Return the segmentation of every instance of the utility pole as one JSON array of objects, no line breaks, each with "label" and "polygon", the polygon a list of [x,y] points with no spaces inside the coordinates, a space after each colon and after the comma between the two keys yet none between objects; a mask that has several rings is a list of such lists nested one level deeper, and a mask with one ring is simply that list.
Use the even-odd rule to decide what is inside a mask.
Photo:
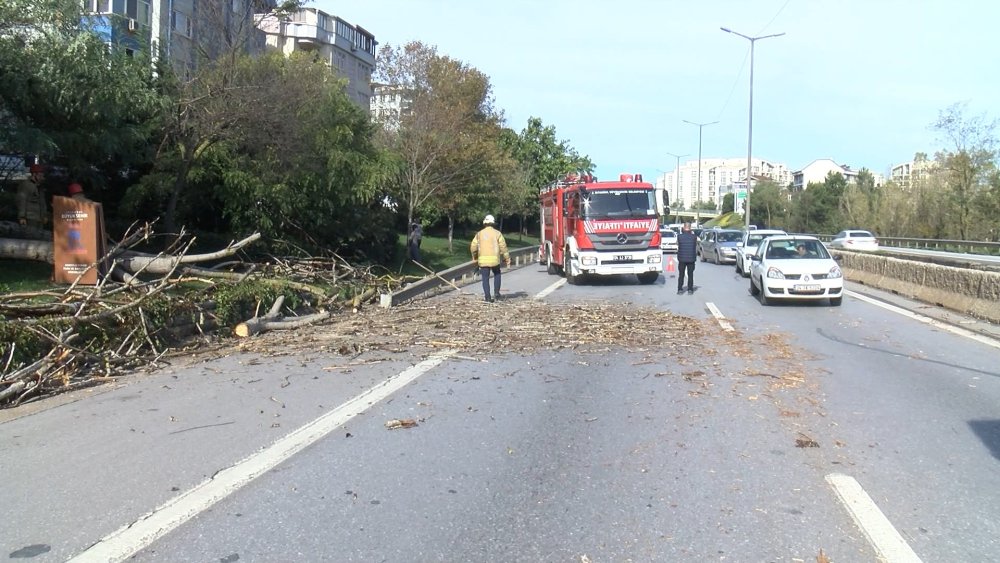
[{"label": "utility pole", "polygon": [[[681,120],[686,123],[698,126],[699,130],[698,170],[697,177],[697,202],[701,202],[702,192],[701,172],[702,162],[702,130],[704,126],[720,123],[718,121],[703,123],[697,123],[686,120]],[[700,222],[700,209],[696,209],[696,227]]]},{"label": "utility pole", "polygon": [[[680,200],[679,183],[679,162],[680,158],[684,157],[689,156],[689,154],[679,155],[672,153],[665,153],[670,156],[674,156],[676,159],[675,169],[674,173],[675,177],[675,196]],[[679,222],[679,211],[676,211],[675,214],[676,221],[674,222]]]},{"label": "utility pole", "polygon": [[745,214],[745,224],[748,231],[750,223],[750,197],[752,177],[752,135],[753,113],[753,83],[754,61],[754,44],[758,40],[786,35],[784,32],[762,36],[751,37],[721,26],[722,31],[739,36],[750,41],[750,69],[749,112],[748,139],[748,148],[746,178],[747,186],[746,185]]}]

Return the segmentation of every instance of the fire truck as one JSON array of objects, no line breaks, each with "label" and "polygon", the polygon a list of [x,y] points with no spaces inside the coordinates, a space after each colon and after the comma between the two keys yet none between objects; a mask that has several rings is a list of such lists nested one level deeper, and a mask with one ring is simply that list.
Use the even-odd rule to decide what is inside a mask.
[{"label": "fire truck", "polygon": [[600,276],[622,274],[636,274],[640,283],[650,284],[656,281],[662,269],[656,190],[652,184],[643,182],[640,174],[622,174],[618,181],[600,181],[589,175],[570,174],[562,180],[543,187],[540,191],[542,238],[539,250],[539,260],[546,265],[549,274],[562,273],[569,283],[576,284],[585,276]]}]

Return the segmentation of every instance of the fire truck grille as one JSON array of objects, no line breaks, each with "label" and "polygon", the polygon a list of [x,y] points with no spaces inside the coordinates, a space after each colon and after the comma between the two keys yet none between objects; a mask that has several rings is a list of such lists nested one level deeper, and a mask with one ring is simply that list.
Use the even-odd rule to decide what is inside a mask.
[{"label": "fire truck grille", "polygon": [[591,240],[595,250],[600,251],[630,251],[645,250],[650,246],[653,234],[649,232],[629,234],[625,243],[619,243],[619,234],[597,234],[591,235]]}]

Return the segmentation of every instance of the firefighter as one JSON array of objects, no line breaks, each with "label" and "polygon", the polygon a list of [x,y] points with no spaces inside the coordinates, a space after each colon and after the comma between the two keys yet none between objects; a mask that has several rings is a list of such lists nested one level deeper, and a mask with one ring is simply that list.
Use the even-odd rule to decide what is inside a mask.
[{"label": "firefighter", "polygon": [[[495,220],[492,215],[486,215],[483,221],[484,228],[478,232],[472,241],[470,248],[473,260],[477,261],[480,268],[485,301],[491,303],[500,298],[501,278],[501,258],[506,267],[510,267],[511,260],[505,240],[502,234],[494,228]],[[493,293],[491,296],[489,281],[491,271],[493,275]]]},{"label": "firefighter", "polygon": [[48,222],[49,216],[45,193],[42,187],[45,175],[43,166],[38,164],[32,164],[29,169],[29,177],[19,183],[17,193],[18,220],[21,225],[37,228],[43,228]]}]

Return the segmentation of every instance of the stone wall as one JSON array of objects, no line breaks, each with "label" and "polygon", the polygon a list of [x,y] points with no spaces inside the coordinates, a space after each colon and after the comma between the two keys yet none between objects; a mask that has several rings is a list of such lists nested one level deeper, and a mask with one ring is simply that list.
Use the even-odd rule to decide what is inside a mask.
[{"label": "stone wall", "polygon": [[838,252],[845,279],[933,304],[993,322],[1000,322],[1000,272],[967,268],[895,258],[889,256],[848,252]]}]

